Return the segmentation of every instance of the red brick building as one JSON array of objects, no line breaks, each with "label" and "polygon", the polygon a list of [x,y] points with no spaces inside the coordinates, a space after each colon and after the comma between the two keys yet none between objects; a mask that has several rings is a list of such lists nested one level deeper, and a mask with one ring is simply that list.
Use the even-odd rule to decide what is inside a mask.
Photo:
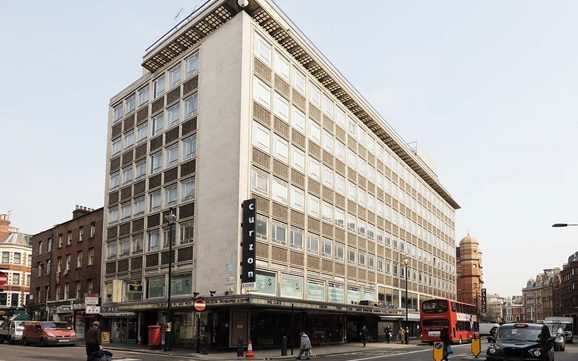
[{"label": "red brick building", "polygon": [[33,319],[63,320],[74,322],[79,338],[83,337],[84,328],[90,319],[97,315],[85,313],[85,294],[100,294],[100,274],[102,235],[103,207],[95,210],[84,207],[77,206],[73,213],[72,219],[32,236],[32,263],[31,300],[29,310]]},{"label": "red brick building", "polygon": [[578,252],[576,252],[569,256],[567,261],[560,272],[560,281],[558,286],[554,290],[554,316],[563,316],[572,317],[574,320],[574,333],[578,335],[578,287],[575,286],[578,285]]}]

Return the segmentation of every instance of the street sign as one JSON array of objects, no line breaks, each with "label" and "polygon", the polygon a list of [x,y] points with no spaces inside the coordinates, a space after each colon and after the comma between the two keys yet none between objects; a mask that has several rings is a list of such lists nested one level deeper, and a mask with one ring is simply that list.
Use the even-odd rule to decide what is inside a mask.
[{"label": "street sign", "polygon": [[442,361],[444,357],[444,352],[443,343],[441,342],[434,342],[433,349],[433,360],[436,361]]},{"label": "street sign", "polygon": [[195,310],[200,312],[203,311],[206,307],[205,301],[202,299],[198,299],[200,300],[195,300],[194,306]]},{"label": "street sign", "polygon": [[87,314],[99,314],[100,312],[100,306],[90,305],[86,305],[85,312]]},{"label": "street sign", "polygon": [[97,297],[88,296],[84,298],[84,300],[86,305],[97,305],[99,301],[99,298]]},{"label": "street sign", "polygon": [[475,357],[477,358],[481,352],[481,342],[480,338],[475,338],[471,340],[471,351],[474,356]]},{"label": "street sign", "polygon": [[8,275],[6,273],[2,272],[0,272],[0,286],[6,285],[8,282]]}]

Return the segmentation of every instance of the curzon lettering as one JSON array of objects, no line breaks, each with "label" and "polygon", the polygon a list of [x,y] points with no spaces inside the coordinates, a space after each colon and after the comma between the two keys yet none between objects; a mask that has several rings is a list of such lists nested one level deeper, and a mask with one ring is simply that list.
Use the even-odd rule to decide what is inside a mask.
[{"label": "curzon lettering", "polygon": [[249,233],[249,237],[253,237],[254,232],[255,231],[251,230],[247,233]]},{"label": "curzon lettering", "polygon": [[243,201],[242,206],[242,253],[241,268],[242,266],[241,279],[242,283],[255,283],[255,269],[256,249],[255,245],[256,225],[256,201],[254,198]]},{"label": "curzon lettering", "polygon": [[249,244],[249,250],[252,250],[250,251],[254,250],[254,244]]},{"label": "curzon lettering", "polygon": [[254,261],[253,258],[248,258],[247,261],[248,262],[246,263],[253,264]]},{"label": "curzon lettering", "polygon": [[253,217],[249,217],[248,222],[250,224],[256,223],[255,222],[255,218]]},{"label": "curzon lettering", "polygon": [[248,207],[250,210],[254,210],[255,208],[255,202],[252,202],[251,204],[250,202]]}]

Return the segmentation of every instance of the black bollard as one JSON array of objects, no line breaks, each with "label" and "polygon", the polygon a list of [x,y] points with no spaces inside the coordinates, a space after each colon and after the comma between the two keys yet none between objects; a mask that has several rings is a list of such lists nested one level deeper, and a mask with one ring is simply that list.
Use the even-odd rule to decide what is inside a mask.
[{"label": "black bollard", "polygon": [[237,349],[237,357],[244,357],[244,338],[240,337],[238,340]]},{"label": "black bollard", "polygon": [[282,343],[281,356],[287,356],[287,338],[288,337],[284,336],[282,338]]}]

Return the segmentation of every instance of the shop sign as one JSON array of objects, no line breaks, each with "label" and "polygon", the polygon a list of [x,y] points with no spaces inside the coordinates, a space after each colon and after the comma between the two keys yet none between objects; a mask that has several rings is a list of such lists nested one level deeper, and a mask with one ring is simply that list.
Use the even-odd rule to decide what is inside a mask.
[{"label": "shop sign", "polygon": [[257,273],[256,276],[256,286],[253,291],[254,293],[258,293],[272,295],[276,295],[276,274],[265,274]]},{"label": "shop sign", "polygon": [[84,300],[85,304],[88,305],[97,305],[99,301],[99,299],[98,297],[94,297],[90,296],[91,297],[85,297]]},{"label": "shop sign", "polygon": [[321,301],[325,301],[325,285],[324,283],[320,281],[308,280],[307,289],[307,300]]},{"label": "shop sign", "polygon": [[242,259],[241,269],[242,267],[241,281],[243,284],[256,282],[256,264],[255,260],[256,256],[256,234],[255,236],[256,228],[256,198],[243,201],[242,206],[243,209],[242,214]]},{"label": "shop sign", "polygon": [[280,294],[282,297],[286,297],[303,298],[303,277],[296,276],[290,275],[282,275],[281,282],[281,290]]},{"label": "shop sign", "polygon": [[173,276],[171,280],[171,295],[183,295],[192,294],[192,276],[183,276],[175,277]]},{"label": "shop sign", "polygon": [[91,305],[87,305],[85,311],[86,314],[99,314],[101,311],[100,306]]},{"label": "shop sign", "polygon": [[333,283],[329,283],[328,292],[328,301],[331,302],[344,303],[344,289],[343,285],[335,284]]},{"label": "shop sign", "polygon": [[72,311],[71,305],[61,305],[56,307],[56,313],[71,313],[71,309]]}]

